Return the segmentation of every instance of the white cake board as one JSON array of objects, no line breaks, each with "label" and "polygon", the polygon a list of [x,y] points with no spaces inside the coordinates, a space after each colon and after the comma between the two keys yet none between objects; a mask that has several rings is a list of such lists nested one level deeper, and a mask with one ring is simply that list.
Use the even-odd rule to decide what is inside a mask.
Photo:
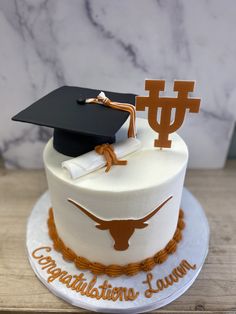
[{"label": "white cake board", "polygon": [[74,264],[64,260],[61,254],[57,252],[53,249],[52,241],[49,237],[47,224],[48,214],[48,210],[51,205],[48,192],[42,195],[35,205],[29,218],[27,228],[27,246],[29,261],[36,275],[49,290],[57,296],[75,306],[98,312],[117,313],[140,313],[156,309],[165,306],[183,294],[193,283],[196,279],[203,265],[208,252],[209,238],[209,228],[207,219],[201,206],[189,191],[184,188],[181,206],[184,211],[184,219],[186,226],[183,232],[183,238],[179,244],[176,253],[169,255],[168,259],[162,264],[155,266],[151,272],[153,276],[152,286],[156,289],[156,280],[163,278],[171,273],[173,269],[179,265],[182,260],[186,260],[192,264],[196,264],[196,269],[188,271],[186,275],[171,286],[158,292],[153,294],[151,298],[147,298],[144,293],[148,286],[142,282],[146,279],[147,273],[143,272],[131,277],[123,276],[113,278],[103,275],[97,277],[96,287],[99,287],[106,279],[114,287],[123,287],[132,288],[140,293],[134,301],[117,300],[116,302],[109,300],[98,299],[88,297],[66,287],[66,285],[57,280],[50,283],[46,282],[49,276],[46,269],[42,270],[42,265],[38,265],[38,260],[32,257],[32,252],[37,248],[44,246],[51,247],[52,249],[49,254],[45,250],[38,251],[37,255],[50,255],[53,260],[55,260],[58,267],[72,275],[79,275],[82,271],[88,283],[94,276],[90,271],[84,271],[77,269]]}]

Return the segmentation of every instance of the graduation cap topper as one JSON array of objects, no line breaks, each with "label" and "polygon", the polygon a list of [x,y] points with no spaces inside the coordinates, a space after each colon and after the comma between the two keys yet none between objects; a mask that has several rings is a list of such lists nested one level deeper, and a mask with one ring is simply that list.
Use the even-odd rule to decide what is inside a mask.
[{"label": "graduation cap topper", "polygon": [[[135,95],[131,94],[116,93],[105,91],[106,96],[103,94],[98,98],[99,90],[77,87],[65,86],[55,90],[37,101],[27,108],[12,118],[14,121],[18,121],[40,125],[49,127],[54,129],[53,140],[53,144],[55,149],[62,154],[74,157],[78,156],[94,149],[95,146],[107,143],[111,144],[115,142],[115,135],[130,115],[135,117],[135,110],[128,109],[128,104],[135,104]],[[130,119],[130,126],[128,136],[135,136],[135,132],[131,131],[135,129],[134,119]],[[124,103],[121,107],[119,103]],[[115,101],[117,102],[110,101],[110,99]]]}]

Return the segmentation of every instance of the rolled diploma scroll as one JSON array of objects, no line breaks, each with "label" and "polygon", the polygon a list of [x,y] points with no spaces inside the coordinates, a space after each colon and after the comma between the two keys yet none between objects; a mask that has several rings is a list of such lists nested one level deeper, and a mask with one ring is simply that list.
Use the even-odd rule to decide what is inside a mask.
[{"label": "rolled diploma scroll", "polygon": [[[90,173],[103,167],[107,164],[104,156],[98,154],[93,150],[78,157],[62,162],[62,168],[66,169],[69,173],[72,179],[76,179],[80,177]],[[138,150],[141,146],[141,142],[136,138],[131,137],[124,141],[112,144],[115,153],[118,159],[120,159],[125,156],[129,154]]]}]

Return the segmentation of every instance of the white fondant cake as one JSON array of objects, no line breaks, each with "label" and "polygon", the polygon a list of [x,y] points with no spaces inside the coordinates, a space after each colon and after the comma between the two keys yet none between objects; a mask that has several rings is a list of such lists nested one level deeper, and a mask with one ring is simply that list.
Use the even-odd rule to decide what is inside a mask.
[{"label": "white fondant cake", "polygon": [[[127,166],[113,166],[109,172],[105,172],[105,167],[75,180],[71,179],[70,175],[61,166],[62,162],[71,158],[57,152],[53,147],[52,139],[47,144],[44,151],[44,160],[57,232],[64,243],[78,255],[86,258],[94,262],[123,265],[134,262],[138,262],[153,255],[164,247],[172,238],[175,232],[177,224],[183,185],[188,157],[187,145],[175,132],[170,137],[173,146],[169,149],[154,148],[154,139],[158,136],[149,126],[147,120],[137,118],[137,138],[142,142],[142,149],[125,157],[128,162]],[[143,228],[136,226],[132,233],[127,241],[127,247],[120,247],[119,237],[112,235],[107,228],[96,228],[97,223],[77,207],[72,204],[68,199],[75,201],[84,209],[99,219],[104,221],[139,219],[144,217],[151,212],[171,196],[172,196],[157,213],[144,223],[149,224]],[[117,134],[117,141],[123,140],[127,138],[128,121]],[[126,230],[117,230],[121,233]],[[113,248],[115,243],[117,248]]]}]

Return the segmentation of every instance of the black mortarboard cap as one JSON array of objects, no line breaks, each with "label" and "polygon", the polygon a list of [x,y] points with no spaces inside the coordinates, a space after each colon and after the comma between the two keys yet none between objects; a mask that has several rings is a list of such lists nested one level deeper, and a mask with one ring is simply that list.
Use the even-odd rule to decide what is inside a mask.
[{"label": "black mortarboard cap", "polygon": [[[78,156],[94,149],[95,146],[105,143],[111,143],[115,142],[115,134],[128,118],[129,114],[128,112],[111,108],[100,104],[89,104],[85,103],[85,99],[97,97],[101,90],[92,89],[77,87],[64,86],[55,90],[34,103],[30,106],[16,115],[11,119],[18,121],[49,127],[54,129],[53,142],[54,148],[59,152],[66,155],[74,157]],[[112,101],[134,104],[136,95],[104,91],[105,95]]]}]

